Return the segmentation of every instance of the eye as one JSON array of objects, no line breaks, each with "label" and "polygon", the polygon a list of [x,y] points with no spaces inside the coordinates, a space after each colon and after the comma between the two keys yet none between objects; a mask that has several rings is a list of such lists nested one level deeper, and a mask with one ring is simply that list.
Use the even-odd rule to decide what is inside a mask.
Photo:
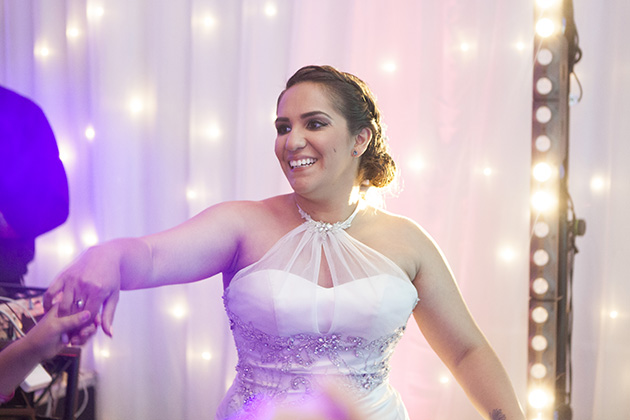
[{"label": "eye", "polygon": [[327,123],[319,120],[311,120],[307,122],[306,126],[308,129],[312,129],[314,130],[322,128],[328,125]]},{"label": "eye", "polygon": [[277,134],[280,135],[284,135],[290,132],[291,131],[291,127],[289,125],[285,124],[280,124],[276,125]]}]

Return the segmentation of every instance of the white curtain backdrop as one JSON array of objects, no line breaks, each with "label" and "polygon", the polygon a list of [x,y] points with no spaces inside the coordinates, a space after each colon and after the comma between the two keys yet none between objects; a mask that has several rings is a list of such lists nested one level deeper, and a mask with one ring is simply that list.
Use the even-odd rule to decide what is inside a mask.
[{"label": "white curtain backdrop", "polygon": [[[449,259],[471,311],[502,359],[524,404],[526,400],[529,263],[529,202],[532,87],[533,1],[473,0],[268,0],[144,0],[0,0],[0,84],[34,99],[45,111],[56,134],[70,183],[71,213],[67,223],[37,240],[37,255],[26,280],[29,285],[47,286],[58,272],[89,245],[117,237],[143,235],[168,228],[223,200],[262,198],[289,191],[273,154],[275,102],[288,76],[305,64],[331,64],[365,79],[377,95],[388,127],[392,151],[402,173],[401,192],[386,199],[387,209],[414,218],[434,236]],[[575,12],[584,58],[575,68],[584,89],[583,101],[571,109],[570,188],[579,217],[587,220],[587,235],[579,239],[574,281],[573,407],[575,420],[625,420],[630,412],[630,284],[626,265],[630,256],[628,212],[630,205],[630,106],[627,98],[630,93],[630,3],[626,0],[575,0]],[[100,333],[84,348],[83,369],[98,374],[98,420],[166,419],[210,419],[234,374],[235,352],[222,305],[220,277],[189,285],[122,293],[111,340]],[[393,362],[392,381],[402,394],[413,420],[478,419],[468,400],[414,326],[410,325]]]}]

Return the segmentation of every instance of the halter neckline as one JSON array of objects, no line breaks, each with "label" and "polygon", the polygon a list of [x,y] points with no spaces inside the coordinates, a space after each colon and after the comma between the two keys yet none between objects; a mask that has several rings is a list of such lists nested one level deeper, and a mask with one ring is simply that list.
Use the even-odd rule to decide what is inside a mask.
[{"label": "halter neckline", "polygon": [[297,208],[301,216],[309,226],[310,227],[315,229],[323,234],[330,232],[334,233],[340,230],[344,230],[350,227],[353,220],[359,211],[360,203],[361,202],[357,203],[353,212],[346,220],[333,223],[313,220],[311,216],[302,209],[296,201]]}]

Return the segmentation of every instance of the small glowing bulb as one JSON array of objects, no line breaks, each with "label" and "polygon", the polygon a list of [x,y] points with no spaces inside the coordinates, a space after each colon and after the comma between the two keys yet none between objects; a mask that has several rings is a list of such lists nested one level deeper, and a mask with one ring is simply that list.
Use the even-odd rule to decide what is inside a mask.
[{"label": "small glowing bulb", "polygon": [[555,24],[551,19],[547,18],[541,18],[536,24],[535,28],[538,35],[543,38],[546,38],[552,35],[555,31]]},{"label": "small glowing bulb", "polygon": [[46,57],[50,55],[50,51],[47,46],[42,46],[35,49],[35,55],[38,55],[42,57]]},{"label": "small glowing bulb", "polygon": [[382,64],[382,68],[385,72],[392,73],[396,71],[397,70],[397,66],[395,62],[391,61],[387,61]]},{"label": "small glowing bulb", "polygon": [[68,27],[66,31],[66,36],[69,38],[76,38],[78,37],[80,33],[78,28],[74,27]]},{"label": "small glowing bulb", "polygon": [[549,78],[545,77],[540,77],[536,82],[536,91],[542,95],[548,95],[553,89],[553,84],[551,80]]},{"label": "small glowing bulb", "polygon": [[530,368],[530,372],[531,376],[537,379],[541,379],[545,377],[547,373],[547,368],[541,363],[536,363]]},{"label": "small glowing bulb", "polygon": [[606,183],[603,177],[599,176],[593,176],[595,177],[591,178],[590,185],[592,191],[600,191],[604,190]]},{"label": "small glowing bulb", "polygon": [[535,114],[536,120],[542,124],[545,124],[549,122],[553,116],[551,110],[548,106],[541,106],[537,109]]},{"label": "small glowing bulb", "polygon": [[538,51],[537,58],[537,60],[541,65],[546,66],[550,64],[552,62],[553,58],[553,54],[550,50],[546,48],[543,48]]},{"label": "small glowing bulb", "polygon": [[408,164],[409,168],[415,172],[420,172],[425,167],[424,162],[421,157],[413,157],[408,160]]},{"label": "small glowing bulb", "polygon": [[540,182],[545,182],[550,179],[552,172],[551,166],[545,162],[540,162],[534,166],[533,171],[533,175],[536,180]]},{"label": "small glowing bulb", "polygon": [[65,164],[63,165],[70,166],[75,160],[75,154],[73,149],[65,142],[59,141],[58,144],[59,152],[59,156],[60,160]]},{"label": "small glowing bulb", "polygon": [[97,244],[98,242],[98,235],[92,230],[87,230],[82,233],[81,237],[82,243],[86,246],[92,246]]},{"label": "small glowing bulb", "polygon": [[518,41],[515,46],[518,51],[524,51],[526,47],[525,43],[521,41]]},{"label": "small glowing bulb", "polygon": [[550,404],[552,398],[549,393],[544,390],[540,389],[534,389],[529,393],[528,400],[531,406],[535,408],[540,409],[545,407]]},{"label": "small glowing bulb", "polygon": [[194,200],[198,198],[198,193],[195,189],[191,188],[188,188],[186,192],[186,196],[188,200]]},{"label": "small glowing bulb", "polygon": [[549,289],[549,285],[548,281],[544,278],[540,277],[535,279],[532,283],[532,288],[535,293],[541,295],[546,293]]},{"label": "small glowing bulb", "polygon": [[535,236],[539,238],[543,238],[547,236],[549,233],[550,229],[549,225],[546,222],[540,221],[534,225],[534,232]]},{"label": "small glowing bulb", "polygon": [[75,252],[75,248],[73,244],[69,241],[62,241],[57,244],[57,252],[60,257],[71,257]]},{"label": "small glowing bulb", "polygon": [[208,15],[203,18],[203,25],[208,28],[211,28],[215,26],[216,24],[216,18],[215,20],[214,16]]},{"label": "small glowing bulb", "polygon": [[549,317],[549,313],[548,312],[544,307],[540,306],[532,310],[531,316],[532,320],[536,323],[541,324],[547,321]]},{"label": "small glowing bulb", "polygon": [[545,152],[549,150],[551,147],[551,141],[549,137],[545,135],[541,135],[536,138],[535,142],[535,146],[537,150],[541,152]]},{"label": "small glowing bulb", "polygon": [[88,8],[87,13],[88,17],[91,18],[101,18],[104,14],[104,8],[101,6],[92,6]]},{"label": "small glowing bulb", "polygon": [[449,383],[450,380],[448,376],[447,375],[443,375],[439,378],[439,382],[444,385]]},{"label": "small glowing bulb", "polygon": [[264,12],[268,17],[272,17],[276,16],[278,11],[276,5],[272,3],[268,3],[265,7]]},{"label": "small glowing bulb", "polygon": [[611,319],[615,319],[619,316],[618,312],[619,311],[614,310],[610,311],[609,316]]},{"label": "small glowing bulb", "polygon": [[208,138],[212,140],[217,140],[221,135],[222,134],[220,129],[218,125],[214,124],[213,124],[208,127],[208,128],[206,132]]},{"label": "small glowing bulb", "polygon": [[95,131],[93,127],[92,126],[88,126],[85,131],[85,137],[89,140],[93,140],[95,137]]},{"label": "small glowing bulb", "polygon": [[486,176],[488,176],[492,175],[492,168],[488,167],[485,167],[483,170],[483,174]]},{"label": "small glowing bulb", "polygon": [[137,98],[132,98],[129,103],[129,107],[130,111],[134,114],[138,114],[139,113],[144,109],[144,105],[141,99],[136,97]]},{"label": "small glowing bulb", "polygon": [[461,51],[466,52],[470,50],[470,45],[468,43],[464,42],[460,44],[460,47]]},{"label": "small glowing bulb", "polygon": [[182,305],[175,305],[177,306],[173,307],[171,312],[174,317],[178,319],[181,319],[185,317],[186,315],[186,308]]},{"label": "small glowing bulb", "polygon": [[202,352],[201,357],[205,360],[211,360],[212,356],[210,352],[208,351],[204,351],[206,352]]},{"label": "small glowing bulb", "polygon": [[549,7],[553,6],[556,1],[557,0],[536,0],[536,3],[540,8],[545,9],[549,8]]},{"label": "small glowing bulb", "polygon": [[109,358],[111,355],[109,350],[107,349],[103,349],[99,351],[99,355],[104,358]]},{"label": "small glowing bulb", "polygon": [[531,202],[534,209],[540,212],[545,212],[550,210],[554,207],[555,201],[553,196],[549,192],[545,191],[537,191],[532,195]]},{"label": "small glowing bulb", "polygon": [[515,259],[516,254],[512,248],[508,247],[504,247],[500,252],[500,256],[504,261],[509,262]]},{"label": "small glowing bulb", "polygon": [[549,258],[549,253],[543,249],[539,249],[534,252],[533,256],[533,260],[536,265],[540,267],[544,266],[545,265],[549,262],[550,256]]},{"label": "small glowing bulb", "polygon": [[538,351],[542,351],[546,349],[548,345],[548,341],[547,340],[544,336],[540,335],[536,335],[532,338],[531,343],[531,345],[534,350]]}]

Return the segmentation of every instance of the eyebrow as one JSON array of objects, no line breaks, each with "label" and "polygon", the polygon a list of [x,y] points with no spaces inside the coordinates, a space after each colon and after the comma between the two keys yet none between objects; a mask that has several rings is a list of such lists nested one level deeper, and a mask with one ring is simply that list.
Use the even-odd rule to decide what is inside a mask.
[{"label": "eyebrow", "polygon": [[[304,113],[300,115],[300,119],[304,120],[305,119],[318,115],[323,115],[330,119],[332,119],[332,117],[326,113],[322,111],[309,111],[311,112]],[[285,117],[279,117],[274,121],[278,122],[282,122],[289,121],[289,119]]]}]

